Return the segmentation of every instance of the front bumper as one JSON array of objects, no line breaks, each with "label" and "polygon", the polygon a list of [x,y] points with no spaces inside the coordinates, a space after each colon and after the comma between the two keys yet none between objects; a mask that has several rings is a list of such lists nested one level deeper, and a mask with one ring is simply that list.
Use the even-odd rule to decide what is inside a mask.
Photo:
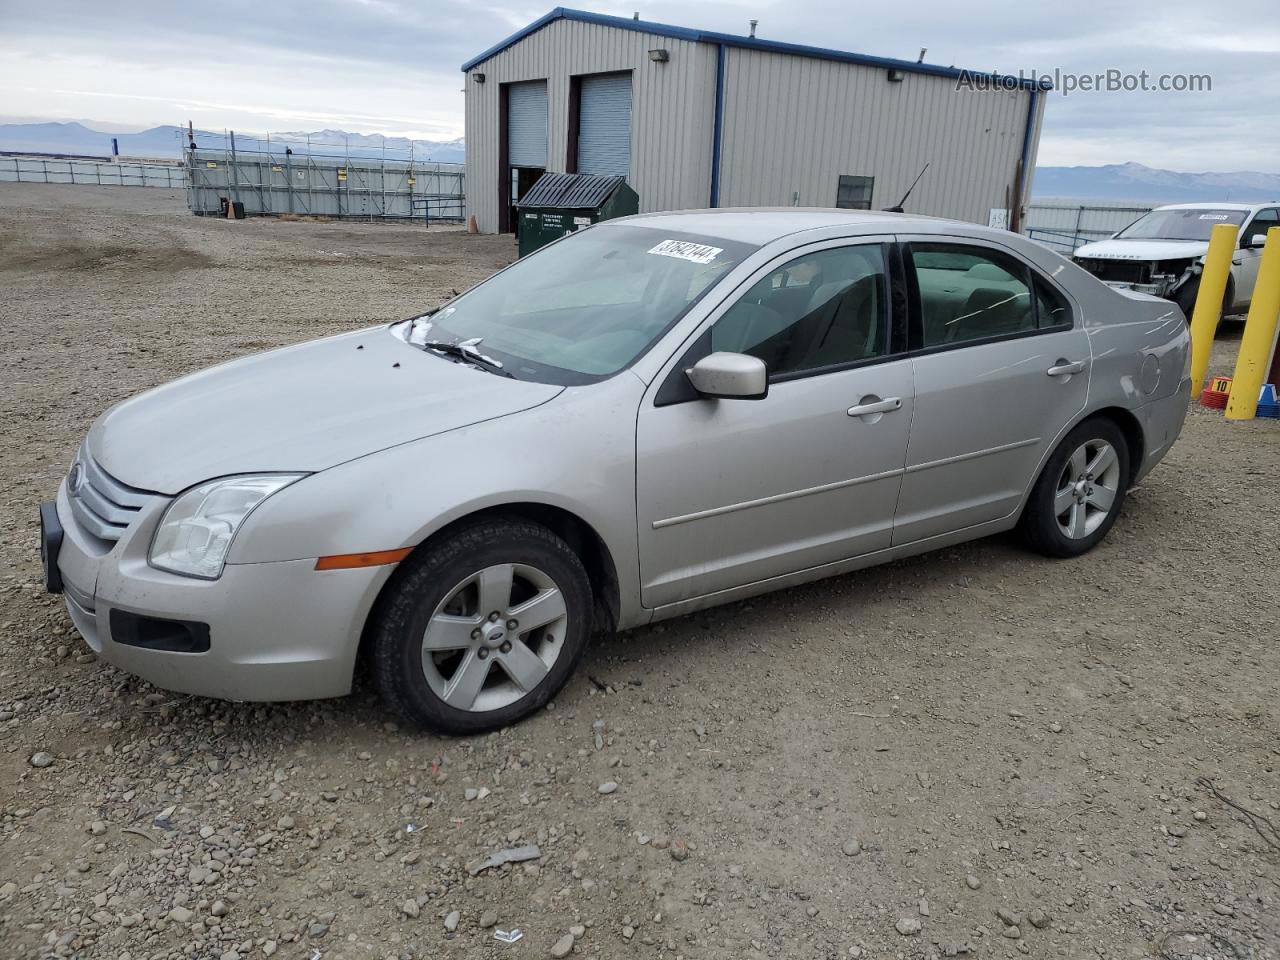
[{"label": "front bumper", "polygon": [[[145,557],[155,527],[168,502],[159,501],[146,507],[123,538],[113,544],[96,539],[77,523],[71,511],[64,483],[59,489],[54,514],[63,531],[52,569],[60,580],[70,618],[91,648],[103,659],[166,690],[231,700],[274,701],[326,698],[349,693],[360,636],[373,602],[393,567],[316,571],[314,559],[252,564],[228,564],[219,580],[207,581],[173,575],[150,567]],[[207,651],[180,652],[141,645],[112,636],[112,611],[207,627]],[[116,615],[117,626],[126,619],[137,620]]]},{"label": "front bumper", "polygon": [[1176,280],[1169,279],[1153,283],[1134,283],[1119,281],[1103,281],[1107,286],[1118,289],[1125,289],[1162,298],[1166,298],[1176,285]]}]

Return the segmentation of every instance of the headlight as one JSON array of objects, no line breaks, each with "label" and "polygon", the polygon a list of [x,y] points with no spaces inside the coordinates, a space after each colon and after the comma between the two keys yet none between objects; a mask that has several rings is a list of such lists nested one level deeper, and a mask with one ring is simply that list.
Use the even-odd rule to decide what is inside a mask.
[{"label": "headlight", "polygon": [[301,478],[302,474],[273,474],[222,478],[195,487],[178,496],[168,507],[155,533],[148,558],[153,567],[177,574],[212,580],[220,577],[228,550],[237,531],[249,514],[268,497]]}]

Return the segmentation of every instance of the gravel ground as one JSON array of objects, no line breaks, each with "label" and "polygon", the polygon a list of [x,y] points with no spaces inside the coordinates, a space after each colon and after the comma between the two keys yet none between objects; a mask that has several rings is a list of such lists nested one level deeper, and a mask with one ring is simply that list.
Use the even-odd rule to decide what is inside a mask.
[{"label": "gravel ground", "polygon": [[[177,375],[243,353],[410,314],[508,262],[511,240],[401,225],[205,220],[186,216],[181,195],[155,190],[0,184],[0,396],[4,493],[0,517],[0,957],[148,958],[641,958],[865,957],[1280,958],[1280,853],[1263,817],[1280,826],[1280,648],[1277,644],[1280,422],[1230,425],[1196,407],[1174,452],[1132,497],[1108,541],[1087,558],[1057,563],[1026,554],[1010,538],[991,539],[597,641],[576,677],[546,712],[494,736],[449,740],[399,729],[367,691],[339,701],[283,705],[230,704],[164,693],[97,662],[39,581],[36,504],[50,497],[91,420],[110,403]],[[532,843],[537,857],[483,870],[477,859]],[[1213,370],[1228,373],[1239,328],[1222,332]],[[1207,788],[1205,779],[1257,816],[1258,828]],[[512,945],[494,938],[516,927],[524,936]]]}]

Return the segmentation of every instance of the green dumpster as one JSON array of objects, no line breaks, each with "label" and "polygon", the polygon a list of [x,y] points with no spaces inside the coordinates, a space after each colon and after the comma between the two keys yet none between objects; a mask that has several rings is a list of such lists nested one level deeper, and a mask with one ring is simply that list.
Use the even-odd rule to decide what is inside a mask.
[{"label": "green dumpster", "polygon": [[604,220],[638,213],[638,196],[622,176],[603,176],[557,173],[544,173],[525,196],[517,202],[518,253],[522,257],[559,238],[582,227]]}]

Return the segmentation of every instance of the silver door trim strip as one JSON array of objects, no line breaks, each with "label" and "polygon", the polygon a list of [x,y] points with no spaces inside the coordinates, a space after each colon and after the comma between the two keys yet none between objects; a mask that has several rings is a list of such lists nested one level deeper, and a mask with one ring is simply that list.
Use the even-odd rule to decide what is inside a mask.
[{"label": "silver door trim strip", "polygon": [[976,451],[914,465],[907,466],[904,472],[908,474],[948,465],[985,456],[1013,450],[1040,443],[1040,438],[1036,437],[1025,440]]},{"label": "silver door trim strip", "polygon": [[656,530],[684,523],[812,495],[849,487],[901,475],[905,471],[900,468],[871,475],[836,482],[709,509],[675,517],[653,521],[652,528]]}]

